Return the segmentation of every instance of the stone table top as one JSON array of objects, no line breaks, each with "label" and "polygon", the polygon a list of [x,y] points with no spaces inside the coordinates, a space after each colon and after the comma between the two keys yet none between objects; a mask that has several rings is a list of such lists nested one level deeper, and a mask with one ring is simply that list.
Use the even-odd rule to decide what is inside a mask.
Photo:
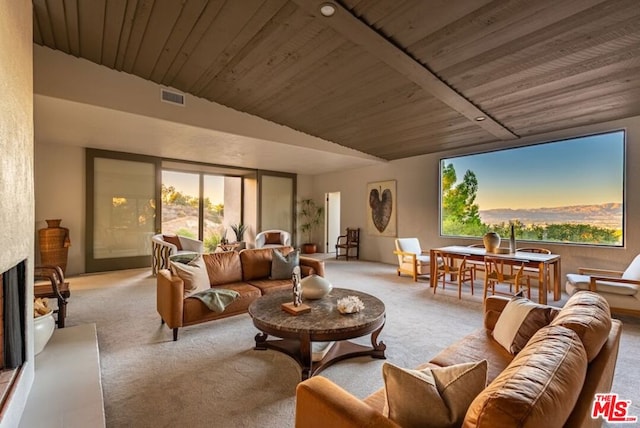
[{"label": "stone table top", "polygon": [[[367,326],[380,324],[385,315],[385,304],[377,298],[366,293],[350,289],[334,288],[328,295],[321,299],[314,300],[304,299],[303,302],[311,307],[311,311],[303,314],[293,315],[283,310],[280,304],[292,301],[292,292],[287,290],[268,294],[257,299],[250,306],[248,312],[253,319],[276,330],[293,333],[309,333],[320,334],[343,333],[353,330],[361,330]],[[359,312],[351,314],[341,314],[337,308],[337,300],[349,296],[358,296],[364,305],[364,309]]]}]

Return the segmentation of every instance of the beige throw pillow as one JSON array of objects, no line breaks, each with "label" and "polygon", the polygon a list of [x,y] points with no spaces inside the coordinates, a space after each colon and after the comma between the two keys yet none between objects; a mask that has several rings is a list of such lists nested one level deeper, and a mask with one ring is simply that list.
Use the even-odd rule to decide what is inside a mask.
[{"label": "beige throw pillow", "polygon": [[404,369],[386,362],[382,368],[386,394],[388,414],[389,418],[404,428],[418,427],[425,428],[433,428],[460,427],[469,406],[474,399],[486,387],[487,371],[487,361],[483,360],[479,362],[461,364],[445,367],[420,370]]},{"label": "beige throw pillow", "polygon": [[531,337],[541,328],[549,324],[553,319],[553,308],[535,303],[523,297],[514,297],[506,305],[496,322],[493,332],[493,338],[511,354],[516,354],[523,349]]},{"label": "beige throw pillow", "polygon": [[170,261],[170,268],[173,274],[178,276],[184,281],[184,297],[186,298],[196,293],[210,288],[210,283],[205,263],[201,255],[187,264],[178,262]]}]

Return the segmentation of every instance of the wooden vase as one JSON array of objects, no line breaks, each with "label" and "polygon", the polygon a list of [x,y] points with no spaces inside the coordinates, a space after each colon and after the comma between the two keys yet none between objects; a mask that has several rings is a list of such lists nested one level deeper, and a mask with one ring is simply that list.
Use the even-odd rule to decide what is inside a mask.
[{"label": "wooden vase", "polygon": [[39,239],[39,245],[41,261],[41,265],[46,265],[59,266],[65,275],[68,257],[68,247],[70,246],[69,229],[60,226],[61,219],[53,219],[51,220],[46,220],[48,227],[38,231]]}]

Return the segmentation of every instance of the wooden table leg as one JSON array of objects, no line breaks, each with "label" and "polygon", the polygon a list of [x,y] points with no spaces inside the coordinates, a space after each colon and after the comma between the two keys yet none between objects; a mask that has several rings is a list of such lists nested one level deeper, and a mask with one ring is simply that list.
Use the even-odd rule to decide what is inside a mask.
[{"label": "wooden table leg", "polygon": [[309,335],[305,334],[300,335],[300,354],[301,376],[302,380],[308,379],[311,375],[313,362],[312,360],[311,343]]},{"label": "wooden table leg", "polygon": [[561,263],[560,259],[558,259],[554,264],[554,301],[557,301],[561,299],[561,284],[560,280],[561,268],[560,262]]},{"label": "wooden table leg", "polygon": [[548,264],[541,262],[538,267],[539,276],[538,280],[539,284],[539,303],[543,304],[547,304],[548,277],[547,272],[548,274]]},{"label": "wooden table leg", "polygon": [[436,281],[436,277],[437,261],[435,255],[435,251],[432,249],[430,249],[430,279],[429,277],[430,283],[430,287],[433,287],[432,288],[437,286]]}]

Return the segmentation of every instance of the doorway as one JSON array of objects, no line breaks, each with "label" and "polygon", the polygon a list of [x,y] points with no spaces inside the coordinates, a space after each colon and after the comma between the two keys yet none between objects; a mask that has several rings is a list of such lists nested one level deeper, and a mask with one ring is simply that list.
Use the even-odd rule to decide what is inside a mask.
[{"label": "doorway", "polygon": [[340,200],[341,202],[340,192],[330,192],[325,194],[325,253],[336,253],[335,245],[340,234],[341,227],[340,220]]}]

